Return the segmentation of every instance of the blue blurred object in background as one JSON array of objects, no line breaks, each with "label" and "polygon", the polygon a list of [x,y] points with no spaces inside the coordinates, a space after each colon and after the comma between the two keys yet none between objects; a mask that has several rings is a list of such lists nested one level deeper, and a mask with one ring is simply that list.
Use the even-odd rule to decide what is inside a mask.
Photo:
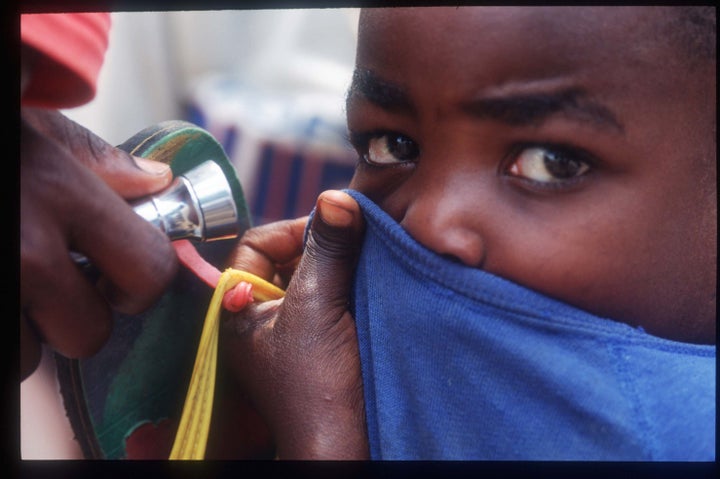
[{"label": "blue blurred object in background", "polygon": [[319,193],[327,189],[339,189],[347,186],[354,170],[356,155],[346,140],[345,120],[337,106],[337,95],[317,91],[281,92],[264,90],[224,76],[206,78],[197,86],[188,110],[188,120],[211,132],[222,145],[236,168],[246,193],[254,224],[259,224],[306,215],[310,212]]}]

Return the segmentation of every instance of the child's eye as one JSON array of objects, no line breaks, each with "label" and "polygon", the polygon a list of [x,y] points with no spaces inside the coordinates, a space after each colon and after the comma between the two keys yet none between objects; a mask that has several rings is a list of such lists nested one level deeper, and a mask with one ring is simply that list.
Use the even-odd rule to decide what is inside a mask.
[{"label": "child's eye", "polygon": [[363,160],[373,165],[386,166],[415,161],[419,154],[419,148],[416,142],[403,134],[387,132],[377,132],[379,133],[361,134],[353,134],[351,140],[353,144],[360,154]]},{"label": "child's eye", "polygon": [[580,155],[560,149],[539,146],[523,148],[517,156],[508,171],[510,175],[526,179],[538,183],[556,183],[566,181],[584,175],[590,168],[589,163],[579,157]]}]

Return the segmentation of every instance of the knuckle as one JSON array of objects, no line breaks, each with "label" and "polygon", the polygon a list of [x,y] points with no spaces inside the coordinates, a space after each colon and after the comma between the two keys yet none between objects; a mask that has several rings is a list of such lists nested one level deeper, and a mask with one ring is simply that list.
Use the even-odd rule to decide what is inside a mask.
[{"label": "knuckle", "polygon": [[62,124],[65,141],[75,157],[91,169],[104,168],[110,159],[114,156],[113,152],[114,148],[103,140],[88,130],[70,121]]},{"label": "knuckle", "polygon": [[269,225],[265,225],[247,229],[240,239],[239,244],[246,247],[251,248],[255,245],[262,244],[263,232],[267,227]]},{"label": "knuckle", "polygon": [[39,296],[54,287],[54,284],[57,279],[57,272],[61,270],[56,258],[48,254],[48,249],[43,247],[42,242],[38,241],[34,237],[23,234],[21,241],[21,294],[24,303],[29,301],[28,296]]}]

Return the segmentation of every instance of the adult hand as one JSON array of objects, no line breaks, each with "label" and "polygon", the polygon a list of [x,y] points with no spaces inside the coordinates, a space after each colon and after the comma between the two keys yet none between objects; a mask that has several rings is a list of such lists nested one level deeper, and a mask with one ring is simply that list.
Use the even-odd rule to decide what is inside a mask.
[{"label": "adult hand", "polygon": [[304,252],[301,257],[305,219],[275,223],[250,230],[242,239],[235,253],[232,266],[277,282],[279,273],[287,265],[297,265],[283,299],[251,305],[223,323],[221,338],[222,357],[267,425],[276,445],[277,456],[282,459],[362,459],[368,457],[359,353],[354,322],[348,308],[348,300],[364,226],[359,206],[349,195],[338,191],[327,191],[319,196]]},{"label": "adult hand", "polygon": [[[159,191],[171,183],[172,173],[167,165],[134,157],[112,146],[56,111],[24,107],[21,112],[21,205],[21,379],[27,377],[36,367],[40,358],[40,342],[46,342],[61,354],[71,358],[86,357],[96,352],[108,338],[112,327],[111,307],[121,312],[135,314],[150,306],[160,295],[176,272],[178,261],[167,237],[136,214],[126,201]],[[69,251],[76,251],[88,257],[102,274],[96,284],[92,284],[71,259]]]}]

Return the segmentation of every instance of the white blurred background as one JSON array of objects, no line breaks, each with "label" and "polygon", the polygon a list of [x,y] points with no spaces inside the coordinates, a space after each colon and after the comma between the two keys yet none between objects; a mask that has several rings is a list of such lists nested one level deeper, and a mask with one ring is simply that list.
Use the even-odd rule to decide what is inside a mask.
[{"label": "white blurred background", "polygon": [[208,130],[222,145],[236,168],[256,224],[308,214],[318,193],[324,189],[344,187],[352,174],[355,158],[345,139],[344,97],[352,76],[356,41],[358,11],[354,9],[292,9],[282,10],[147,12],[114,13],[108,54],[99,78],[97,97],[89,104],[65,113],[112,144],[119,144],[143,128],[164,120],[179,119],[189,120]]},{"label": "white blurred background", "polygon": [[[90,104],[63,112],[110,143],[119,144],[147,126],[166,120],[189,120],[209,130],[223,146],[237,170],[256,223],[307,214],[320,190],[346,185],[356,160],[343,138],[345,130],[344,97],[352,75],[356,42],[358,10],[352,9],[295,9],[289,10],[146,12],[113,12],[109,48],[99,79],[97,96]],[[75,458],[81,455],[64,412],[51,357],[46,350],[39,369],[21,384],[21,454],[23,459],[52,459]]]},{"label": "white blurred background", "polygon": [[342,115],[342,102],[351,77],[355,51],[358,11],[354,9],[293,9],[289,10],[245,10],[158,12],[113,12],[109,48],[101,71],[96,98],[88,105],[65,111],[75,120],[93,129],[98,135],[115,144],[122,142],[144,126],[164,120],[183,118],[188,103],[192,102],[209,78],[221,77],[244,86],[282,95],[320,92],[336,100],[337,115]]}]

